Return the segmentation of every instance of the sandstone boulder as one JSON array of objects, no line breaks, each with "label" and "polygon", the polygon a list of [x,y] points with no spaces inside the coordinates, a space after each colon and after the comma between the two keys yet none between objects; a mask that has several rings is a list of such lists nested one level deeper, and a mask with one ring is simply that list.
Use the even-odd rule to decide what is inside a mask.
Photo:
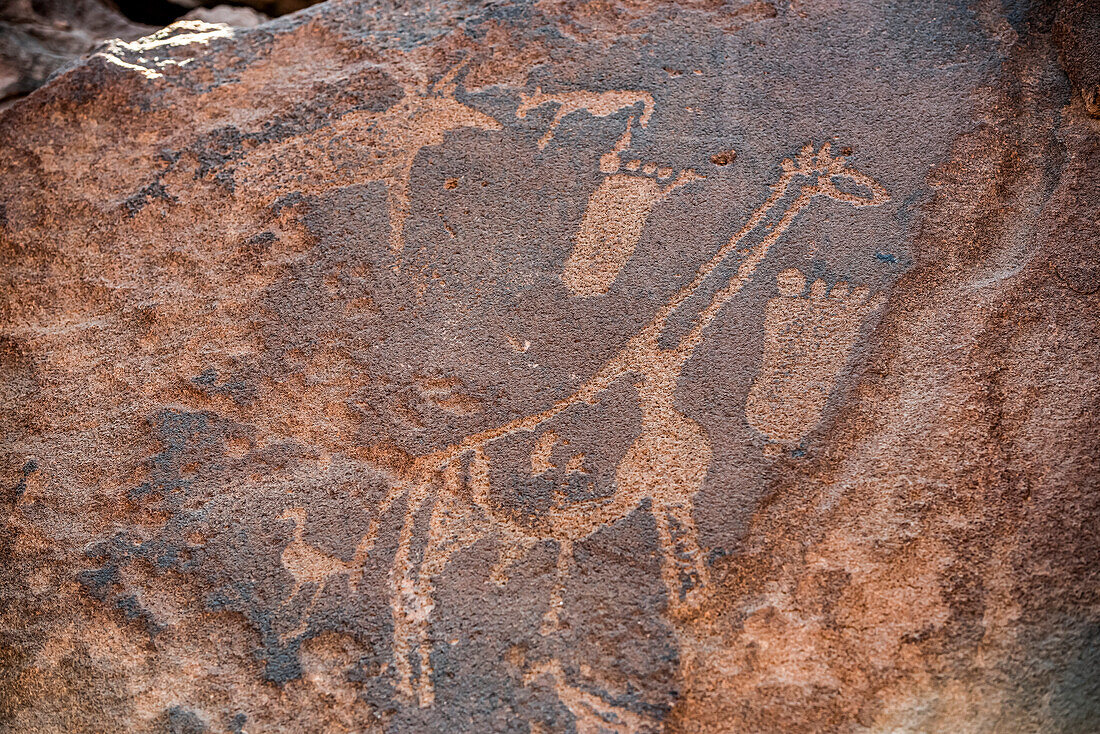
[{"label": "sandstone boulder", "polygon": [[11,0],[0,7],[0,110],[14,99],[32,91],[45,82],[51,74],[89,52],[105,40],[115,38],[132,40],[153,32],[154,28],[130,22],[113,8],[97,0],[66,0],[60,3],[49,0]]},{"label": "sandstone boulder", "polygon": [[187,19],[142,38],[110,42],[0,113],[0,520],[0,727],[10,731],[411,732],[1093,732],[1100,717],[1100,264],[1100,122],[1095,116],[1096,12],[1088,3],[912,3],[889,0],[693,3],[563,0],[406,4],[334,0],[250,29]]}]

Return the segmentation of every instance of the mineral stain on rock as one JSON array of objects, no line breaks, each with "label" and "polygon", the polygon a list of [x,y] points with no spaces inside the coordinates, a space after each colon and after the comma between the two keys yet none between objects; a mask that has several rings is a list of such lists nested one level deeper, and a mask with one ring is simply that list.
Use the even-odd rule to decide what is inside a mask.
[{"label": "mineral stain on rock", "polygon": [[1086,3],[776,3],[464,2],[401,7],[354,0],[324,3],[251,29],[186,20],[144,38],[108,43],[0,113],[0,394],[4,404],[0,467],[0,728],[13,731],[756,732],[1091,732],[1096,718],[1100,482],[1096,243],[1100,240],[1100,130],[1095,113],[1096,12]]}]

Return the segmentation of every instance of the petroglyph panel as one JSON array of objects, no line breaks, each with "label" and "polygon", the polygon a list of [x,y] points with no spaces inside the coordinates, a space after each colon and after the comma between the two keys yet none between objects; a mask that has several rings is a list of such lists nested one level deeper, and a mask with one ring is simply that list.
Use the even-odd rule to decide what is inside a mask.
[{"label": "petroglyph panel", "polygon": [[1099,715],[1089,695],[1098,623],[1095,464],[1097,340],[1094,297],[1098,162],[1087,37],[1078,7],[884,3],[465,3],[397,9],[349,0],[245,30],[189,24],[78,63],[0,114],[0,394],[6,408],[0,458],[0,729],[18,731],[195,731],[562,732],[1085,731]]},{"label": "petroglyph panel", "polygon": [[[850,167],[825,144],[817,150],[805,145],[794,159],[784,159],[770,196],[754,210],[740,230],[705,263],[689,283],[677,291],[635,335],[582,386],[547,409],[468,436],[438,451],[413,458],[378,455],[383,461],[379,468],[398,475],[386,505],[403,495],[409,502],[394,564],[394,652],[399,692],[427,708],[435,701],[429,630],[434,601],[434,576],[443,570],[455,548],[476,542],[496,530],[507,546],[519,543],[524,550],[540,539],[556,542],[558,561],[541,634],[552,635],[559,629],[563,590],[574,564],[574,544],[620,521],[648,502],[655,526],[669,611],[677,617],[698,607],[708,586],[709,572],[692,512],[711,463],[711,444],[702,426],[676,409],[675,393],[682,368],[702,343],[706,330],[728,301],[737,295],[802,210],[819,198],[857,207],[878,206],[889,200],[880,184]],[[572,498],[561,484],[531,510],[497,508],[493,496],[493,444],[514,435],[539,431],[545,424],[577,407],[593,403],[625,376],[632,376],[641,424],[611,476],[598,483],[577,475],[583,489]],[[723,262],[736,252],[741,257],[735,272],[719,282],[705,306],[691,318],[692,328],[671,350],[661,346],[661,337],[674,313],[687,309],[704,284],[721,278]],[[548,472],[556,435],[537,439],[526,460],[536,478]],[[412,561],[416,513],[436,502],[421,564]],[[464,495],[487,521],[475,522],[469,513],[455,520],[456,511],[439,508]],[[526,505],[535,493],[517,489],[513,498]],[[420,659],[416,670],[410,660],[414,655]],[[456,536],[441,542],[444,533]]]}]

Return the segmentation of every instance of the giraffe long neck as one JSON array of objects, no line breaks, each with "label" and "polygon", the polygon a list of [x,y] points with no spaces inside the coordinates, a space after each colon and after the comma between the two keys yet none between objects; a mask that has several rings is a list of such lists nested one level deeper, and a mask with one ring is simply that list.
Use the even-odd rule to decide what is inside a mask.
[{"label": "giraffe long neck", "polygon": [[[545,421],[579,401],[589,401],[625,372],[642,368],[645,363],[657,356],[659,337],[666,327],[669,317],[710,278],[720,265],[742,242],[746,237],[763,224],[771,210],[785,196],[796,173],[786,170],[772,187],[772,193],[753,213],[745,224],[712,258],[699,268],[692,282],[677,292],[658,312],[645,328],[633,338],[625,350],[602,367],[589,381],[570,397],[562,399],[546,410],[467,437],[459,443],[425,456],[420,459],[436,467],[474,448],[520,430],[532,430]],[[760,254],[753,261],[753,269],[781,232],[779,225],[752,252]],[[797,212],[789,207],[780,221],[790,221]]]},{"label": "giraffe long neck", "polygon": [[[656,314],[648,327],[656,339],[667,330],[669,319],[718,272],[721,265],[755,231],[764,225],[773,209],[787,194],[796,174],[786,170],[771,188],[771,194],[752,214],[742,227],[706,262],[698,269],[693,279],[688,285],[676,292]],[[781,229],[778,224],[763,240],[759,245],[751,250],[746,260],[753,260],[751,271],[763,259],[769,247],[788,225],[799,207],[797,203],[789,206],[780,219],[780,223],[787,222]],[[752,273],[743,273],[744,262],[735,275],[726,277],[739,279]],[[760,257],[752,257],[758,253]]]}]

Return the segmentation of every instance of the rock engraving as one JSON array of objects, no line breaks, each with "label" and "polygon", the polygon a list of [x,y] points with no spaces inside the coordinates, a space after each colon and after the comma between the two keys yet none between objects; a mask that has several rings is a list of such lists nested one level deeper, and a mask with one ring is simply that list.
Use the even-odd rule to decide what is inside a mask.
[{"label": "rock engraving", "polygon": [[766,307],[763,362],[746,401],[745,414],[750,425],[776,443],[785,446],[795,446],[819,421],[830,393],[853,348],[861,325],[871,305],[866,288],[837,283],[828,293],[824,280],[815,280],[806,296],[806,278],[800,270],[790,268],[776,276],[780,296],[770,300]]},{"label": "rock engraving", "polygon": [[640,126],[647,126],[653,112],[655,105],[652,95],[646,91],[623,90],[613,90],[602,92],[595,92],[584,90],[551,94],[544,94],[539,86],[532,95],[521,95],[521,101],[516,113],[517,118],[524,119],[528,112],[544,105],[553,104],[558,106],[548,130],[538,142],[539,149],[545,149],[554,136],[557,129],[565,117],[575,112],[583,110],[596,117],[606,117],[620,110],[632,108],[639,104],[643,104],[643,110],[639,118]]},{"label": "rock engraving", "polygon": [[657,723],[607,702],[603,696],[570,684],[558,660],[552,660],[532,667],[525,676],[525,683],[540,682],[549,683],[562,702],[574,717],[577,734],[650,734],[659,730]]},{"label": "rock engraving", "polygon": [[299,616],[300,621],[296,628],[283,636],[284,641],[302,633],[308,624],[310,614],[327,584],[338,577],[345,576],[350,590],[355,593],[366,556],[374,542],[373,533],[364,536],[357,547],[352,561],[348,562],[324,552],[306,543],[304,539],[306,512],[302,507],[294,507],[286,510],[278,519],[293,522],[293,537],[281,554],[281,564],[293,579],[293,584],[281,607],[286,608],[291,606],[298,600],[304,586],[310,585],[314,587],[306,606]]},{"label": "rock engraving", "polygon": [[[675,408],[675,392],[680,372],[725,304],[747,284],[772,247],[806,206],[819,197],[854,206],[875,206],[888,200],[884,189],[870,177],[848,167],[843,156],[832,156],[828,143],[816,151],[806,145],[794,159],[785,159],[771,193],[736,234],[656,314],[650,322],[573,394],[545,410],[472,435],[444,449],[412,459],[379,454],[375,457],[392,475],[391,490],[380,507],[383,512],[400,497],[406,497],[405,517],[391,574],[394,627],[394,660],[398,692],[426,707],[434,701],[428,629],[433,604],[434,579],[457,550],[485,537],[495,536],[506,550],[501,560],[518,558],[538,541],[554,541],[558,546],[557,576],[542,629],[546,635],[553,632],[563,584],[570,572],[573,543],[622,518],[649,498],[660,538],[663,577],[672,615],[684,614],[697,606],[708,583],[707,568],[692,515],[693,499],[702,484],[711,460],[711,446],[703,428]],[[519,432],[536,432],[551,418],[576,406],[594,403],[602,392],[626,375],[633,375],[642,414],[641,430],[616,469],[614,493],[595,502],[580,502],[553,508],[534,526],[518,521],[493,501],[487,449],[494,441]],[[693,318],[691,330],[671,349],[660,346],[669,321],[735,252],[741,256],[737,269]],[[412,550],[416,519],[425,503],[432,503],[431,522],[422,560],[415,562]],[[530,467],[536,470],[546,458],[535,456]],[[844,191],[836,185],[840,178],[848,181]],[[760,238],[753,245],[747,242],[754,233]]]},{"label": "rock engraving", "polygon": [[[272,173],[300,178],[301,170],[313,170],[350,183],[380,182],[385,185],[390,226],[390,247],[395,259],[399,259],[404,247],[404,228],[410,213],[409,181],[416,158],[425,147],[442,144],[447,134],[459,129],[501,130],[502,126],[497,120],[455,99],[457,76],[464,66],[459,63],[432,85],[404,85],[405,97],[382,112],[356,111],[345,115],[328,127],[274,147],[271,152],[248,163],[243,174],[246,180],[269,181]],[[311,154],[302,151],[325,150],[329,161],[319,161]]]},{"label": "rock engraving", "polygon": [[621,155],[630,145],[632,116],[623,135],[612,150],[600,158],[600,170],[607,175],[590,197],[581,225],[576,235],[574,248],[563,266],[562,281],[574,296],[592,296],[606,293],[628,260],[632,256],[654,206],[669,196],[676,189],[702,177],[690,169],[685,169],[675,176],[672,168],[634,160],[622,164]]}]

